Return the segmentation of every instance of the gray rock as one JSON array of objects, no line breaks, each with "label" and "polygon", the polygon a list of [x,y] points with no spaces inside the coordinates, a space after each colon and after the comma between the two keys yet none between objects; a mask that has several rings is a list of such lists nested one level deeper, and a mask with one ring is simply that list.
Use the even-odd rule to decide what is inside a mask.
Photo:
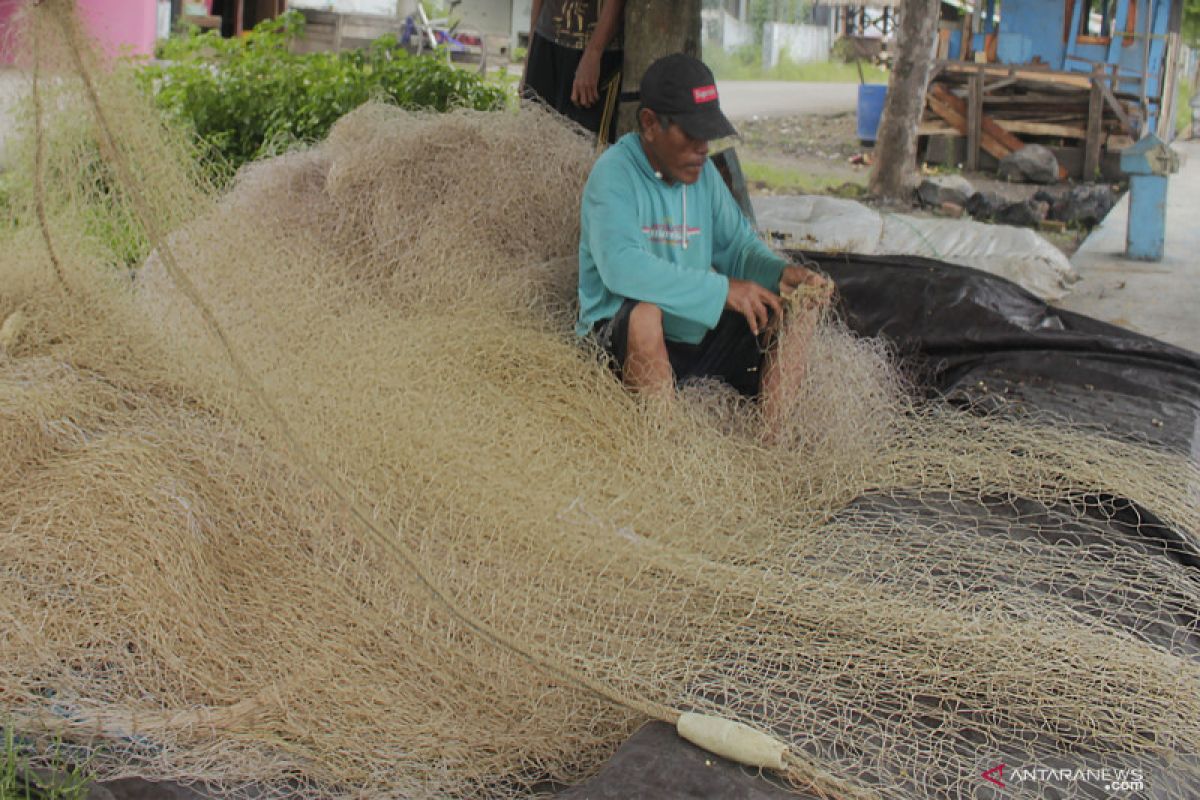
[{"label": "gray rock", "polygon": [[948,202],[962,207],[975,192],[974,188],[969,181],[959,175],[948,175],[924,179],[917,190],[918,197],[923,206],[938,207]]},{"label": "gray rock", "polygon": [[1038,189],[1032,197],[1032,200],[1037,201],[1046,202],[1049,206],[1053,207],[1063,195],[1061,193],[1057,196],[1044,189]]},{"label": "gray rock", "polygon": [[1075,186],[1054,203],[1051,213],[1051,218],[1070,224],[1090,228],[1101,222],[1116,202],[1117,198],[1111,187],[1105,184],[1081,184]]},{"label": "gray rock", "polygon": [[1000,161],[999,176],[1003,179],[1014,182],[1029,182],[1043,184],[1052,184],[1058,181],[1059,165],[1055,156],[1047,147],[1031,144],[1011,153]]},{"label": "gray rock", "polygon": [[973,218],[979,221],[988,221],[996,217],[1009,202],[994,192],[977,192],[968,199],[964,207],[967,213]]},{"label": "gray rock", "polygon": [[1031,200],[1008,203],[995,217],[995,222],[1002,224],[1026,227],[1036,227],[1046,216],[1049,210],[1048,203]]}]

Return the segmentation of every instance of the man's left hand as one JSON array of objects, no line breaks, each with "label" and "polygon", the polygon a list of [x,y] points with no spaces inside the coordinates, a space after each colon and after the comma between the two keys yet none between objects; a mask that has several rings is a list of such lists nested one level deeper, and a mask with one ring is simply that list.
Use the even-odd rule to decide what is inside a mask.
[{"label": "man's left hand", "polygon": [[589,49],[585,49],[576,72],[572,88],[571,101],[581,108],[589,108],[599,100],[598,86],[601,60],[600,53]]},{"label": "man's left hand", "polygon": [[786,296],[801,286],[809,286],[823,295],[827,297],[832,294],[834,286],[830,279],[818,273],[799,265],[790,265],[785,267],[780,279],[780,294]]}]

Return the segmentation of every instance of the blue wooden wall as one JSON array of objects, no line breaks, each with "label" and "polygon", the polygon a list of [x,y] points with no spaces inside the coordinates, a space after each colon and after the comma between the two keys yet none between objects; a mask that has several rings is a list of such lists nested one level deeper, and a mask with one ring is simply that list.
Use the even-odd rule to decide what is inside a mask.
[{"label": "blue wooden wall", "polygon": [[[1144,42],[1136,38],[1126,47],[1124,37],[1114,36],[1109,44],[1087,44],[1076,41],[1082,4],[1077,0],[1067,43],[1063,39],[1067,0],[1004,0],[997,44],[997,61],[1013,65],[1030,63],[1037,57],[1053,69],[1086,73],[1091,71],[1091,65],[1067,57],[1073,55],[1092,61],[1117,65],[1133,74],[1141,74]],[[1167,32],[1172,0],[1120,0],[1113,26],[1114,30],[1124,30],[1131,5],[1136,4],[1136,32],[1145,33],[1149,21],[1151,33],[1163,35]],[[1161,82],[1166,46],[1165,39],[1153,39],[1150,46],[1148,96],[1157,96]],[[1140,84],[1135,80],[1125,80],[1119,88],[1132,93],[1140,93]],[[982,48],[981,35],[975,45]],[[1157,120],[1150,119],[1151,128]]]}]

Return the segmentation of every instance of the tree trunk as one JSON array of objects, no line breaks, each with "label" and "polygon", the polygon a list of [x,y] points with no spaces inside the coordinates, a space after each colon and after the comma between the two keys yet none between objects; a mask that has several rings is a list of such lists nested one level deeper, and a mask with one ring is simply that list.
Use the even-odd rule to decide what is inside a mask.
[{"label": "tree trunk", "polygon": [[[701,54],[701,0],[626,0],[624,15],[624,61],[622,69],[622,94],[637,92],[643,75],[648,66],[662,56],[682,52],[699,58]],[[622,134],[637,128],[636,111],[640,102],[634,100],[621,102],[617,133]]]},{"label": "tree trunk", "polygon": [[878,131],[875,153],[875,163],[868,185],[869,193],[889,203],[909,203],[918,181],[916,164],[917,132],[924,109],[928,80],[933,62],[933,51],[940,11],[940,0],[903,0],[900,13],[900,23],[896,32],[898,49],[889,83],[886,101]]}]

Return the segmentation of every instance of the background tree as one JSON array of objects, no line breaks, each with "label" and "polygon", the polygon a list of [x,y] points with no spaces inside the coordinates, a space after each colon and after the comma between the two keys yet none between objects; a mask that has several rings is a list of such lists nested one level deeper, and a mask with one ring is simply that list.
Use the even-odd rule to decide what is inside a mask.
[{"label": "background tree", "polygon": [[[699,58],[701,54],[701,0],[626,0],[624,23],[624,60],[622,70],[622,94],[637,93],[645,69],[660,57],[680,51]],[[622,101],[618,121],[618,133],[637,130],[636,112],[638,101]]]},{"label": "background tree", "polygon": [[1200,46],[1200,0],[1184,0],[1182,31],[1184,43],[1191,47]]},{"label": "background tree", "polygon": [[917,133],[925,102],[925,95],[933,59],[933,51],[940,11],[940,0],[903,0],[896,37],[897,50],[875,147],[875,164],[868,183],[869,193],[891,203],[909,203],[919,175],[916,166]]},{"label": "background tree", "polygon": [[[1200,0],[1184,0],[1184,4],[1181,33],[1184,44],[1192,48],[1200,48]],[[1188,76],[1190,80],[1190,88],[1194,91],[1200,88],[1200,58],[1198,58],[1192,75]]]}]

